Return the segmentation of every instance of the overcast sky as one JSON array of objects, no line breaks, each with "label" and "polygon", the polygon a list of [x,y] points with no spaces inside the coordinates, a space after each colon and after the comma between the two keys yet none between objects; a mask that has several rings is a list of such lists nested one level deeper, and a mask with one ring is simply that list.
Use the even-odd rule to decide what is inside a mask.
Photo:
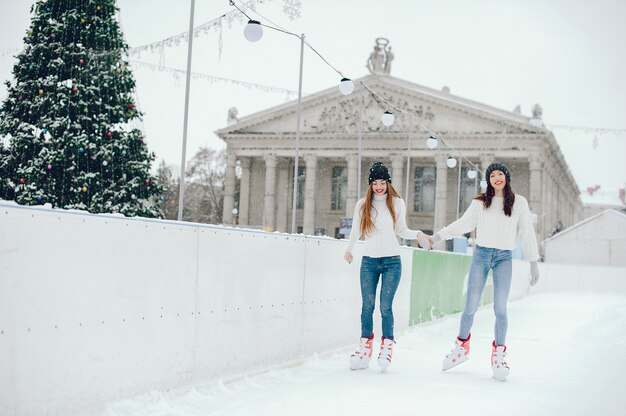
[{"label": "overcast sky", "polygon": [[[270,0],[256,6],[257,10],[265,17],[295,33],[305,33],[308,41],[337,68],[353,79],[366,75],[365,63],[377,37],[387,37],[396,55],[390,72],[392,76],[437,89],[447,85],[453,94],[508,110],[520,104],[524,115],[529,115],[535,102],[543,106],[543,117],[546,124],[622,129],[626,129],[626,26],[626,2],[618,0],[572,0],[514,1],[492,0],[457,1],[445,0],[301,0],[300,17],[292,21],[283,11],[284,6],[294,1]],[[255,44],[247,42],[242,35],[244,23],[236,21],[194,39],[193,71],[237,80],[295,90],[298,84],[299,43],[296,38],[266,30],[264,38]],[[149,148],[172,165],[180,165],[185,79],[163,71],[136,66],[137,100],[145,115],[143,126],[147,135]],[[225,126],[228,107],[237,107],[240,117],[286,101],[286,95],[226,83],[197,79],[192,82],[187,159],[201,146],[224,147],[213,132]],[[601,184],[604,190],[619,189],[626,181],[626,134],[554,128],[554,132],[579,187]],[[189,22],[189,1],[159,0],[117,0],[125,39],[131,47],[158,41],[187,30]],[[0,0],[0,80],[10,79],[14,59],[6,50],[22,48],[24,34],[30,23],[29,11],[32,0]],[[339,76],[308,50],[305,54],[303,91],[313,93],[337,84]],[[165,48],[164,53],[144,53],[139,60],[185,70],[187,44]],[[210,21],[231,10],[227,0],[196,0],[195,26]],[[3,84],[0,88],[0,101],[6,97],[6,90]],[[596,136],[598,147],[592,146]]]}]

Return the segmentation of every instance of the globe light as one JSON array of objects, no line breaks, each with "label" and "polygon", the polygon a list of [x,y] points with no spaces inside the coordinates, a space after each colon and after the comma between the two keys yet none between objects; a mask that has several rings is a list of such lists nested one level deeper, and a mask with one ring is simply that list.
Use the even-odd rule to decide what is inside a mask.
[{"label": "globe light", "polygon": [[244,27],[244,35],[247,40],[251,42],[257,42],[262,38],[263,34],[263,30],[261,25],[259,21],[253,20],[249,20],[248,24]]},{"label": "globe light", "polygon": [[342,78],[339,87],[340,92],[344,95],[348,95],[352,93],[354,90],[354,84],[350,79],[346,78]]},{"label": "globe light", "polygon": [[438,141],[434,136],[430,136],[427,140],[426,144],[429,149],[435,149],[438,145]]},{"label": "globe light", "polygon": [[487,187],[487,182],[484,180],[483,179],[480,183],[480,187],[483,189],[486,189]]},{"label": "globe light", "polygon": [[232,210],[232,214],[236,216],[238,214],[238,210],[237,208],[233,208]]},{"label": "globe light", "polygon": [[477,173],[476,172],[474,169],[471,169],[467,171],[467,175],[469,179],[473,179],[476,178]]},{"label": "globe light", "polygon": [[446,163],[449,168],[453,168],[457,165],[457,161],[454,157],[450,156],[449,156]]},{"label": "globe light", "polygon": [[392,125],[393,124],[395,119],[394,115],[390,112],[389,111],[385,111],[385,113],[381,116],[381,120],[382,124],[388,127]]}]

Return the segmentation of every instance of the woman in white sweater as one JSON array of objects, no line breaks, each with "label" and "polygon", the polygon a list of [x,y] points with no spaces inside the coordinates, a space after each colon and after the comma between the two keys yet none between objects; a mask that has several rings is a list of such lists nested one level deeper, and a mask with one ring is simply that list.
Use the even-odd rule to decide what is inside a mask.
[{"label": "woman in white sweater", "polygon": [[433,245],[445,240],[476,230],[476,244],[469,274],[465,308],[461,317],[460,330],[453,349],[443,360],[443,371],[467,361],[470,348],[470,332],[488,275],[489,270],[493,271],[495,326],[495,339],[492,343],[492,352],[491,363],[494,377],[504,382],[510,371],[506,361],[507,304],[512,278],[512,251],[515,247],[516,239],[520,238],[525,259],[531,262],[531,285],[535,284],[539,276],[537,262],[539,258],[538,249],[527,200],[520,195],[515,195],[510,186],[511,176],[509,170],[502,163],[493,163],[486,169],[487,191],[476,196],[467,210],[461,218],[439,231],[432,239]]},{"label": "woman in white sweater", "polygon": [[391,184],[391,179],[387,167],[380,162],[375,162],[371,168],[369,174],[369,185],[366,197],[358,201],[354,210],[349,246],[344,255],[345,260],[350,264],[353,260],[352,251],[358,238],[365,240],[360,271],[360,282],[362,298],[361,323],[361,335],[359,347],[350,359],[350,368],[354,370],[367,368],[372,354],[374,337],[372,319],[375,306],[375,298],[378,281],[382,279],[380,297],[380,308],[382,320],[382,336],[380,353],[377,361],[383,371],[390,365],[394,342],[394,323],[392,304],[401,276],[402,269],[400,254],[400,247],[397,236],[407,239],[419,239],[422,244],[431,244],[427,236],[420,231],[411,230],[407,227],[405,218],[406,212],[405,204]]}]

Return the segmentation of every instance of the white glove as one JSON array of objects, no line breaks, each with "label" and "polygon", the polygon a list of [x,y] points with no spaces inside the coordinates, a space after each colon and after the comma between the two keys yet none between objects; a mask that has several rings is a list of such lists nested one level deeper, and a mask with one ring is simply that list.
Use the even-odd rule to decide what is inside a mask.
[{"label": "white glove", "polygon": [[538,280],[540,275],[537,261],[534,261],[530,262],[530,270],[531,276],[530,285],[533,286],[537,283]]}]

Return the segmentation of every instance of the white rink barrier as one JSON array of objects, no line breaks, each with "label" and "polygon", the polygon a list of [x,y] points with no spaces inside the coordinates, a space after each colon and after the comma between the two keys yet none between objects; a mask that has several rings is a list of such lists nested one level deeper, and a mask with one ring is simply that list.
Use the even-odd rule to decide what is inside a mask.
[{"label": "white rink barrier", "polygon": [[[155,390],[166,390],[209,378],[227,378],[300,360],[313,354],[357,344],[360,328],[359,260],[348,266],[342,256],[348,242],[335,239],[254,231],[161,220],[153,220],[20,206],[0,201],[0,416],[43,415],[82,416],[101,412],[105,403]],[[537,286],[528,290],[528,263],[515,261],[511,299],[517,299],[529,293],[565,289],[626,291],[626,269],[540,264],[542,276]],[[413,248],[402,248],[403,276],[394,303],[395,329],[397,333],[407,328],[410,313]],[[374,332],[380,338],[380,315],[376,310]],[[354,254],[358,260],[362,246],[358,244]]]},{"label": "white rink barrier", "polygon": [[[302,359],[312,354],[356,344],[360,333],[359,261],[348,264],[342,259],[347,242],[334,239],[253,231],[160,220],[138,219],[21,206],[5,202],[0,203],[0,415],[83,415],[101,412],[105,403],[153,390],[165,390],[211,377],[224,378]],[[404,275],[394,303],[397,333],[408,326],[412,250],[402,249]],[[380,336],[380,316],[375,312],[375,333]],[[360,243],[354,253],[359,258]]]}]

